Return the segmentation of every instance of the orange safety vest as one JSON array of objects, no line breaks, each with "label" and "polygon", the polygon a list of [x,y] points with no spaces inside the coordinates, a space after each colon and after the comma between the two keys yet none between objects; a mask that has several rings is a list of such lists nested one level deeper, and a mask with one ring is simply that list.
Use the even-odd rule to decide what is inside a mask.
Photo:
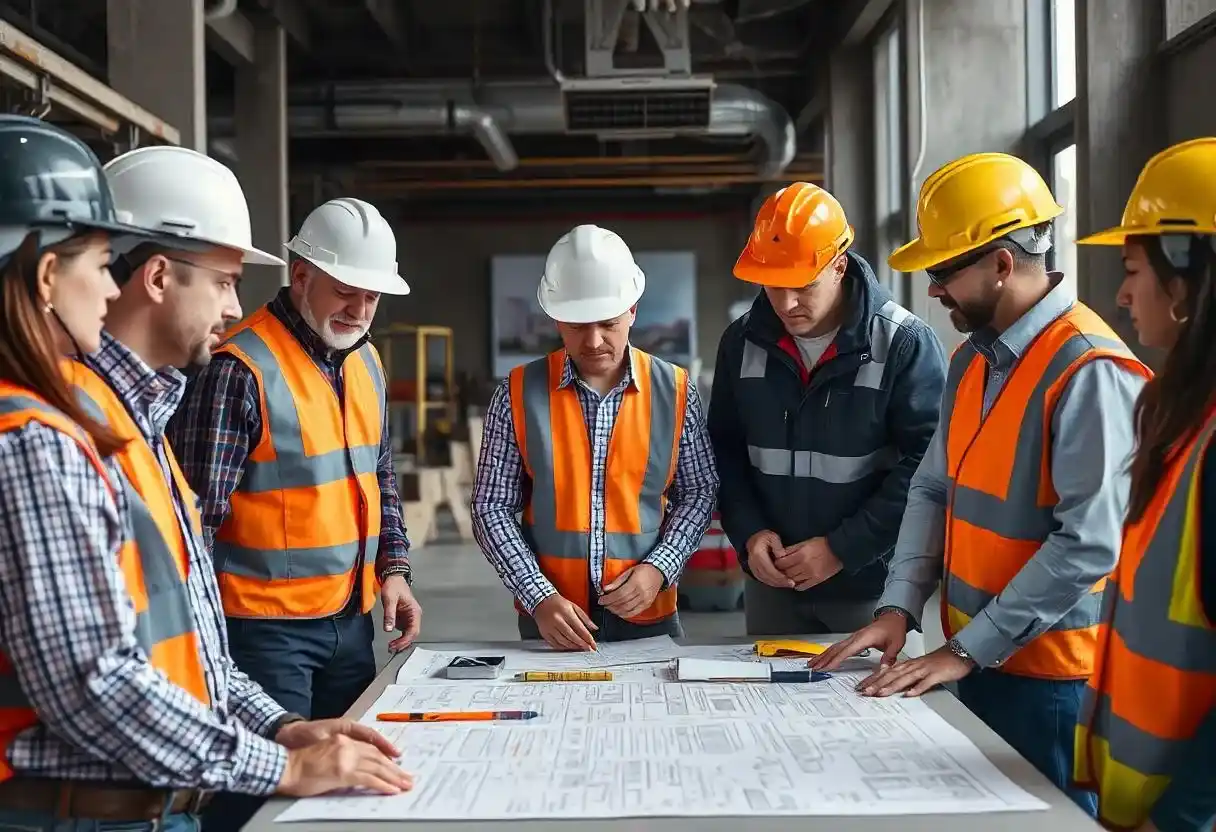
[{"label": "orange safety vest", "polygon": [[1170,456],[1157,491],[1140,521],[1125,526],[1121,557],[1106,589],[1102,621],[1097,637],[1096,666],[1084,693],[1075,744],[1074,778],[1079,785],[1098,793],[1100,822],[1112,829],[1138,829],[1170,782],[1201,722],[1216,705],[1216,623],[1202,605],[1200,550],[1200,487],[1203,459],[1216,432],[1216,413],[1212,413],[1193,437],[1181,443]]},{"label": "orange safety vest", "polygon": [[[149,501],[145,503],[130,482],[113,483],[88,435],[65,415],[31,390],[0,380],[0,432],[14,431],[36,421],[72,437],[109,487],[122,486],[132,513],[133,538],[125,540],[116,556],[136,612],[136,640],[149,658],[149,663],[172,682],[207,705],[209,701],[189,597],[185,583],[187,564],[180,530],[171,502],[166,505],[155,492],[168,490],[157,466],[153,483],[150,477],[140,477],[151,484]],[[40,721],[24,693],[8,656],[0,652],[0,781],[14,776],[5,751],[19,733]],[[143,442],[132,442],[121,453],[120,462],[124,472],[145,472],[140,446],[151,452]],[[127,415],[131,435],[119,417],[111,423],[122,436],[140,435]],[[102,406],[100,413],[118,414]],[[110,398],[118,401],[107,385]],[[125,407],[116,405],[126,415]]]},{"label": "orange safety vest", "polygon": [[[508,378],[515,436],[532,485],[521,527],[543,573],[563,597],[589,612],[591,584],[589,556],[592,527],[592,457],[588,430],[577,393],[572,384],[559,389],[568,357],[563,349],[513,369]],[[602,580],[605,586],[645,558],[657,543],[668,503],[665,494],[673,479],[687,399],[687,371],[631,347],[634,384],[625,391],[612,433],[606,464],[604,504],[606,551]],[[662,589],[651,606],[629,620],[637,623],[653,623],[676,613],[676,586]]]},{"label": "orange safety vest", "polygon": [[[1051,420],[1059,397],[1076,370],[1095,359],[1112,359],[1148,378],[1150,372],[1097,314],[1079,301],[1037,335],[1010,374],[986,417],[982,413],[987,364],[968,341],[951,358],[942,410],[950,491],[947,505],[942,620],[945,636],[950,639],[997,597],[1037,552],[1057,524],[1053,512],[1058,500],[1051,478]],[[1084,679],[1091,673],[1104,578],[1078,604],[1044,632],[1026,642],[998,669],[1013,674],[1049,679]]]},{"label": "orange safety vest", "polygon": [[236,327],[216,352],[235,356],[255,375],[260,393],[262,432],[245,465],[242,478],[231,498],[228,515],[216,534],[213,553],[226,614],[238,618],[320,618],[342,611],[359,581],[363,613],[374,607],[378,588],[375,565],[381,527],[381,499],[377,472],[386,408],[386,382],[379,356],[370,342],[348,355],[341,366],[342,402],[328,378],[285,325],[265,305]]}]

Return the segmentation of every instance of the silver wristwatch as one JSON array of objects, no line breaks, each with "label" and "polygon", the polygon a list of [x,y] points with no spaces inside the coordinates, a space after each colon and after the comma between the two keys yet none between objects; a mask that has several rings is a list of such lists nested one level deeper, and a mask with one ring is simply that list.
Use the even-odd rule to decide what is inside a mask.
[{"label": "silver wristwatch", "polygon": [[974,659],[962,646],[957,640],[952,638],[946,644],[947,648],[956,656],[974,665],[976,663]]}]

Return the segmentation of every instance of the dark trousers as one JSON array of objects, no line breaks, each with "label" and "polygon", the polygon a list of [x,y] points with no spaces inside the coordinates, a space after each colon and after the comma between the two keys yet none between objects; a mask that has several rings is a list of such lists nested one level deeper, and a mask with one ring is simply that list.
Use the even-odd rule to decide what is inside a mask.
[{"label": "dark trousers", "polygon": [[958,682],[959,700],[1093,818],[1097,815],[1097,799],[1094,793],[1073,788],[1071,784],[1074,754],[1074,738],[1085,681],[1044,680],[990,670],[972,673]]},{"label": "dark trousers", "polygon": [[[375,679],[376,669],[373,647],[373,615],[357,613],[322,619],[270,620],[229,618],[227,622],[231,654],[236,665],[258,683],[284,708],[310,719],[324,719],[342,716]],[[264,799],[246,795],[218,793],[203,815],[205,832],[236,832],[260,807]]]},{"label": "dark trousers", "polygon": [[875,600],[815,600],[815,596],[794,590],[771,587],[748,576],[744,586],[745,629],[749,636],[785,636],[851,633],[871,623],[875,607]]}]

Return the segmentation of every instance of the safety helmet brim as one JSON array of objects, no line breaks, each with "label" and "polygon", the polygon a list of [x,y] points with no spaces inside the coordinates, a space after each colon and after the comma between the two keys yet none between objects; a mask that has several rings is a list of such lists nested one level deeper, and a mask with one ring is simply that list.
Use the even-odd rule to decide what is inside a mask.
[{"label": "safety helmet brim", "polygon": [[832,263],[837,262],[835,258],[814,274],[808,274],[808,269],[800,267],[778,267],[758,262],[746,249],[738,259],[733,269],[733,276],[742,281],[770,288],[801,289],[818,280]]},{"label": "safety helmet brim", "polygon": [[368,269],[325,262],[302,252],[288,242],[284,247],[341,283],[349,287],[382,294],[403,296],[410,294],[410,287],[402,276],[375,269]]},{"label": "safety helmet brim", "polygon": [[1216,235],[1216,222],[1206,227],[1189,226],[1185,227],[1171,227],[1117,226],[1094,233],[1076,241],[1076,245],[1113,246],[1122,246],[1129,237],[1142,236],[1189,235]]},{"label": "safety helmet brim", "polygon": [[944,250],[929,249],[919,237],[895,250],[888,258],[888,264],[891,269],[898,272],[909,273],[928,269],[963,255],[976,246],[970,245]]},{"label": "safety helmet brim", "polygon": [[179,234],[163,230],[141,229],[142,234],[155,243],[169,247],[180,247],[186,250],[196,250],[200,248],[223,248],[241,252],[243,264],[250,265],[285,266],[286,260],[254,247],[245,247],[207,237],[190,234]]},{"label": "safety helmet brim", "polygon": [[644,286],[644,279],[639,268],[639,277],[635,284],[636,288],[625,295],[601,298],[584,298],[562,301],[547,300],[541,286],[537,292],[537,300],[543,312],[554,321],[571,324],[589,324],[612,320],[624,314],[637,304],[643,294]]}]

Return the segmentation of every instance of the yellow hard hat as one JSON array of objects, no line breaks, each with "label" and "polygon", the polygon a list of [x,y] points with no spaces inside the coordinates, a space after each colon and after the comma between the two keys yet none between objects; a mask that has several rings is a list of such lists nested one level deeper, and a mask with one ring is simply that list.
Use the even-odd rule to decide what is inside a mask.
[{"label": "yellow hard hat", "polygon": [[1022,159],[1003,153],[976,153],[947,163],[928,177],[921,187],[917,205],[917,221],[920,236],[893,252],[887,261],[894,271],[911,272],[927,269],[958,257],[1018,229],[1034,227],[1059,216],[1064,210],[1056,201],[1039,173]]},{"label": "yellow hard hat", "polygon": [[1131,235],[1194,234],[1216,235],[1216,137],[1206,137],[1179,143],[1153,156],[1142,169],[1126,204],[1120,225],[1077,240],[1077,244],[1119,246]]}]

